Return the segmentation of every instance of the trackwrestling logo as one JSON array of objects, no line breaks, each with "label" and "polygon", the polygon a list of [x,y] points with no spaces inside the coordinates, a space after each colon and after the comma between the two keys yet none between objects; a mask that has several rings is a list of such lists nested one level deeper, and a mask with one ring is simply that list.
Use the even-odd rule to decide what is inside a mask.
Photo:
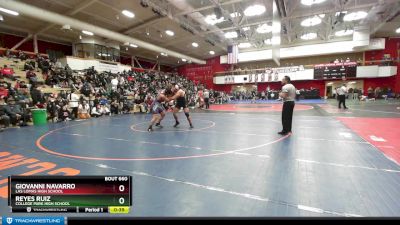
[{"label": "trackwrestling logo", "polygon": [[21,224],[26,225],[48,224],[57,225],[64,225],[64,217],[8,217],[4,218],[3,216],[3,221],[2,219],[3,224],[13,225],[17,225]]}]

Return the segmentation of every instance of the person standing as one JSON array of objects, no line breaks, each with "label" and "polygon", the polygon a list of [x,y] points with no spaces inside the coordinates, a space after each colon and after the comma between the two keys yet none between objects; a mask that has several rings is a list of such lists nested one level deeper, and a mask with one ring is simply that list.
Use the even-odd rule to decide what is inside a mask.
[{"label": "person standing", "polygon": [[340,88],[337,89],[337,91],[339,102],[338,108],[341,109],[341,106],[343,103],[344,109],[347,109],[345,101],[346,101],[346,95],[348,92],[346,85],[347,84],[343,84]]},{"label": "person standing", "polygon": [[206,88],[203,94],[205,104],[205,108],[208,109],[209,109],[209,101],[210,93]]},{"label": "person standing", "polygon": [[295,103],[294,101],[296,96],[296,88],[291,83],[290,77],[289,76],[285,76],[282,80],[282,86],[283,84],[282,90],[279,94],[279,97],[282,98],[283,102],[282,117],[282,124],[283,128],[282,131],[278,132],[278,134],[283,135],[287,135],[292,133],[292,120]]},{"label": "person standing", "polygon": [[72,110],[73,119],[78,119],[78,109],[80,97],[76,94],[76,90],[73,90],[69,96],[69,106]]}]

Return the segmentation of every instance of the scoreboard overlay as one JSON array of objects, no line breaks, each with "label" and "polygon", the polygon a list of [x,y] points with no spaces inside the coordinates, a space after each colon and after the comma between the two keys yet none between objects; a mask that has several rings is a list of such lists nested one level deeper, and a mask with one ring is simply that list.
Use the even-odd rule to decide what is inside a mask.
[{"label": "scoreboard overlay", "polygon": [[132,176],[125,176],[118,175],[114,176],[8,176],[8,204],[11,208],[11,212],[53,213],[114,213],[127,213],[132,203]]}]

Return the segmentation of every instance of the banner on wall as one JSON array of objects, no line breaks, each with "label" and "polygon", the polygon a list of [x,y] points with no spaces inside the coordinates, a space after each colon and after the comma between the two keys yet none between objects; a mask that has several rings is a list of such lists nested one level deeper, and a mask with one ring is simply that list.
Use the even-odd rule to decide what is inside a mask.
[{"label": "banner on wall", "polygon": [[224,80],[225,84],[230,84],[235,83],[235,80],[233,75],[228,75],[230,76],[224,76]]},{"label": "banner on wall", "polygon": [[247,83],[257,83],[274,82],[278,82],[282,80],[284,76],[289,76],[293,80],[308,80],[313,79],[313,69],[304,69],[304,66],[293,66],[291,67],[267,68],[259,72],[249,74],[237,75],[232,75],[218,76],[214,78],[215,84],[224,84]]},{"label": "banner on wall", "polygon": [[357,63],[355,62],[345,62],[341,63],[336,63],[322,64],[318,64],[314,66],[314,79],[320,80],[323,79],[327,79],[348,78],[355,78],[357,75]]},{"label": "banner on wall", "polygon": [[117,73],[120,72],[118,66],[118,64],[116,63],[107,62],[103,61],[98,61],[98,64],[96,69],[100,71],[105,71],[109,72],[109,71],[113,73]]}]

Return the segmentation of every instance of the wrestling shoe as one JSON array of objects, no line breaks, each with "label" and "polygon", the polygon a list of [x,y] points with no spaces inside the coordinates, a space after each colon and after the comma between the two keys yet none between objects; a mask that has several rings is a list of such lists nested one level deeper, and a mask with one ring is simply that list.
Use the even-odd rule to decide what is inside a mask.
[{"label": "wrestling shoe", "polygon": [[175,128],[180,124],[177,120],[175,124],[173,127],[175,127]]}]

